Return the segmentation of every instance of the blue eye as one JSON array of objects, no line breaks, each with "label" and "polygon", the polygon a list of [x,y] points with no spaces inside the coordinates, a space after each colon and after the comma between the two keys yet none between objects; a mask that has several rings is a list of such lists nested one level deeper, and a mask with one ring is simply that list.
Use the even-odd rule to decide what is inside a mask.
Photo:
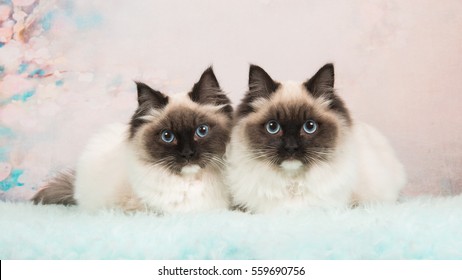
[{"label": "blue eye", "polygon": [[169,143],[173,142],[173,141],[175,138],[174,133],[172,131],[168,130],[163,130],[161,133],[161,138],[164,142]]},{"label": "blue eye", "polygon": [[309,134],[313,134],[317,129],[318,125],[317,124],[314,120],[309,120],[304,123],[303,128],[304,131]]},{"label": "blue eye", "polygon": [[266,124],[266,130],[271,134],[275,134],[279,132],[281,128],[279,123],[273,119]]},{"label": "blue eye", "polygon": [[203,124],[198,127],[197,127],[196,131],[196,135],[202,138],[206,136],[208,134],[209,130],[209,129],[208,125]]}]

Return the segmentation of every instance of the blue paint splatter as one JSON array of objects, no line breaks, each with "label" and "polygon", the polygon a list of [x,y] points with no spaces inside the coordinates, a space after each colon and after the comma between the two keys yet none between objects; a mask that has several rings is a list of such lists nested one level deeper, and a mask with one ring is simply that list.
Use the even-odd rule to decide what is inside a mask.
[{"label": "blue paint splatter", "polygon": [[40,69],[36,69],[31,72],[30,73],[28,76],[30,78],[31,78],[37,75],[38,77],[42,77],[44,76],[46,72],[42,69],[38,68]]},{"label": "blue paint splatter", "polygon": [[22,94],[20,94],[13,96],[14,99],[12,100],[16,100],[20,101],[25,102],[35,94],[35,90],[32,90],[28,91]]},{"label": "blue paint splatter", "polygon": [[26,92],[22,95],[22,99],[20,99],[24,102],[25,102],[31,97],[35,94],[35,90],[31,90]]},{"label": "blue paint splatter", "polygon": [[10,176],[17,186],[22,186],[25,184],[20,182],[19,183],[19,178],[24,172],[24,170],[20,169],[13,169]]},{"label": "blue paint splatter", "polygon": [[31,89],[33,90],[30,90],[20,94],[16,94],[5,100],[1,101],[0,100],[0,105],[4,105],[9,103],[13,101],[20,101],[25,102],[32,97],[35,93],[35,89]]},{"label": "blue paint splatter", "polygon": [[18,68],[18,74],[20,74],[24,73],[27,69],[29,65],[26,63],[21,63]]},{"label": "blue paint splatter", "polygon": [[59,80],[55,82],[55,85],[57,86],[61,86],[65,83],[64,82],[63,80]]},{"label": "blue paint splatter", "polygon": [[0,42],[0,48],[2,48],[5,44],[6,43]]},{"label": "blue paint splatter", "polygon": [[19,177],[24,173],[24,170],[20,169],[13,169],[10,174],[9,177],[4,180],[0,182],[0,190],[5,191],[6,191],[14,187],[19,187],[24,186],[24,183],[23,183],[19,181]]},{"label": "blue paint splatter", "polygon": [[9,154],[9,150],[5,147],[0,147],[0,161],[7,161],[9,159],[8,154]]},{"label": "blue paint splatter", "polygon": [[6,137],[10,138],[14,136],[13,130],[10,128],[2,126],[0,126],[0,136],[2,137]]},{"label": "blue paint splatter", "polygon": [[2,65],[0,65],[0,75],[4,73],[5,67]]},{"label": "blue paint splatter", "polygon": [[69,0],[67,1],[62,1],[64,2],[63,4],[64,10],[67,16],[69,16],[69,17],[73,15],[74,11],[74,7],[75,5],[74,0]]},{"label": "blue paint splatter", "polygon": [[52,23],[54,19],[54,12],[50,11],[51,12],[46,13],[42,19],[41,19],[40,23],[42,27],[45,31],[47,31],[51,29]]},{"label": "blue paint splatter", "polygon": [[99,26],[103,23],[103,18],[101,14],[97,12],[92,12],[88,14],[81,16],[77,16],[75,19],[75,23],[78,29],[84,30]]}]

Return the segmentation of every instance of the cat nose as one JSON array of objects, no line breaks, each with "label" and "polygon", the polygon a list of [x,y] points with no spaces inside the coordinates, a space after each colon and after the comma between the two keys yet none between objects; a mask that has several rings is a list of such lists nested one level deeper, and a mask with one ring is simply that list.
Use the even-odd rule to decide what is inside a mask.
[{"label": "cat nose", "polygon": [[188,147],[189,148],[186,148],[182,149],[181,153],[180,154],[183,158],[187,159],[191,159],[195,154],[195,151],[192,149]]},{"label": "cat nose", "polygon": [[286,151],[292,154],[298,151],[298,147],[299,149],[298,145],[286,145],[285,148]]},{"label": "cat nose", "polygon": [[299,147],[299,146],[295,140],[287,140],[284,146],[284,148],[288,153],[293,154],[298,151]]}]

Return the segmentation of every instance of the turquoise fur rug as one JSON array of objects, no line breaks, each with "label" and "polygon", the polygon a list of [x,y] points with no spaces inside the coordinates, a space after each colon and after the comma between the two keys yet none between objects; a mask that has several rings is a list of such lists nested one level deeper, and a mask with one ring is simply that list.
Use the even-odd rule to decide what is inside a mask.
[{"label": "turquoise fur rug", "polygon": [[158,216],[147,213],[126,214],[116,211],[104,211],[96,213],[84,213],[74,207],[50,206],[37,206],[27,203],[0,202],[0,259],[228,259],[454,259],[462,259],[462,195],[454,197],[429,197],[413,198],[395,205],[377,205],[341,211],[327,211],[313,209],[296,212],[283,212],[261,215],[252,215],[239,212],[216,212],[167,216]]}]

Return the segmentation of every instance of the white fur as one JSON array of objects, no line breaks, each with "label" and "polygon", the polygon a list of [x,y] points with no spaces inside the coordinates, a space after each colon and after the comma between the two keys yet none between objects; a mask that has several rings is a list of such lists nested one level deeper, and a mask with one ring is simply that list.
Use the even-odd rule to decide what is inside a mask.
[{"label": "white fur", "polygon": [[227,172],[227,180],[235,203],[242,205],[252,212],[268,212],[282,207],[291,208],[310,206],[344,207],[348,204],[354,186],[356,182],[357,165],[354,155],[354,146],[351,140],[343,143],[343,147],[338,150],[338,154],[331,162],[317,165],[312,167],[309,172],[297,172],[278,170],[262,161],[254,158],[246,144],[242,140],[243,126],[239,125],[232,131],[231,142],[228,148],[227,159],[228,163]]},{"label": "white fur", "polygon": [[182,212],[203,211],[213,209],[226,209],[229,203],[227,190],[223,182],[223,178],[216,170],[210,171],[207,169],[189,173],[181,176],[171,174],[160,168],[150,168],[140,161],[132,147],[128,154],[128,175],[131,186],[141,201],[157,212],[170,213]]},{"label": "white fur", "polygon": [[282,168],[287,172],[295,172],[300,169],[303,165],[303,164],[301,161],[297,160],[287,160],[281,163],[281,168]]},{"label": "white fur", "polygon": [[[181,175],[175,175],[158,166],[153,168],[142,159],[146,157],[138,146],[136,140],[128,140],[128,134],[129,126],[122,124],[114,124],[109,126],[91,140],[85,149],[78,162],[76,170],[75,195],[78,205],[84,209],[93,210],[104,208],[121,208],[125,210],[134,210],[147,209],[162,213],[171,213],[201,211],[212,209],[227,209],[229,202],[229,195],[223,181],[222,174],[216,170],[206,167],[202,169],[196,165],[184,167]],[[171,102],[188,104],[196,107],[197,103],[183,101],[178,97],[173,97]]]},{"label": "white fur", "polygon": [[185,175],[189,175],[192,176],[198,173],[200,170],[201,169],[199,165],[195,164],[196,165],[192,165],[184,166],[181,171],[181,174]]},{"label": "white fur", "polygon": [[384,136],[376,129],[364,123],[357,123],[353,128],[354,141],[357,147],[358,167],[358,174],[356,174],[358,181],[354,189],[353,200],[362,204],[373,202],[392,202],[396,201],[401,190],[406,185],[406,174],[403,166],[396,156],[394,151]]},{"label": "white fur", "polygon": [[[348,207],[355,203],[384,202],[391,202],[397,199],[400,191],[406,182],[404,169],[386,140],[377,130],[363,123],[355,122],[352,128],[343,132],[333,158],[329,162],[316,164],[308,169],[300,169],[295,162],[284,162],[279,169],[253,157],[245,137],[246,120],[253,117],[248,116],[238,122],[233,130],[227,152],[227,182],[230,188],[234,203],[245,207],[252,212],[266,212],[283,208],[296,208],[312,206],[319,207]],[[276,94],[268,104],[276,100],[293,100],[300,97],[299,93],[308,96],[300,87],[291,83],[279,90],[284,94]],[[325,101],[321,100],[320,106],[324,106]],[[259,105],[265,107],[264,103],[260,101]]]}]

